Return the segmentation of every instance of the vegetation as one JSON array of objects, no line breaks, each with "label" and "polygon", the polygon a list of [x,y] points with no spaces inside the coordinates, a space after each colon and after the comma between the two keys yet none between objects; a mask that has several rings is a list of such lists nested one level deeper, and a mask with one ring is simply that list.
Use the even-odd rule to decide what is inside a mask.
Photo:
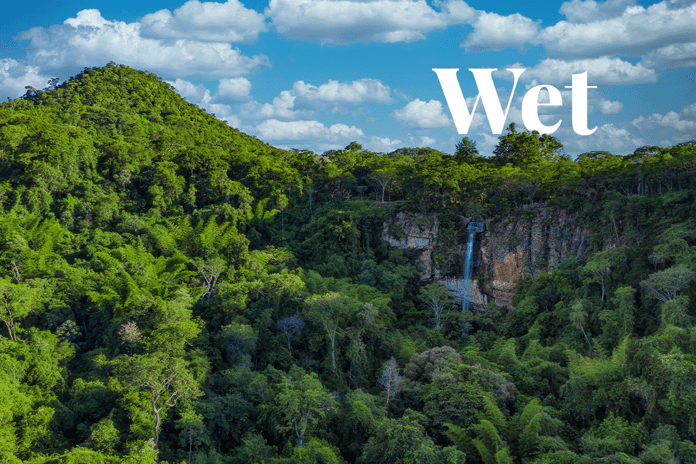
[{"label": "vegetation", "polygon": [[[696,195],[696,142],[668,148],[643,147],[627,157],[592,151],[570,160],[556,138],[509,127],[492,156],[484,158],[468,138],[459,143],[453,156],[430,149],[402,149],[390,154],[369,153],[356,143],[319,155],[302,150],[279,150],[234,129],[185,101],[155,75],[110,63],[40,91],[29,89],[25,97],[0,104],[0,453],[2,463],[453,463],[696,463]],[[461,336],[461,316],[441,287],[419,279],[416,256],[381,239],[385,222],[397,212],[440,215],[440,236],[455,242],[458,215],[482,220],[506,215],[525,205],[541,201],[581,217],[593,233],[589,258],[564,260],[554,271],[519,282],[512,311],[492,304],[472,321],[469,335]]]}]

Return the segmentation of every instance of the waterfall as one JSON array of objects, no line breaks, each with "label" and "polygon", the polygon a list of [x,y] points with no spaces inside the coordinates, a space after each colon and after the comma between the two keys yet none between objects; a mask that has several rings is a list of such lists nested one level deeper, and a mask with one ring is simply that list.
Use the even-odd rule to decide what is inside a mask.
[{"label": "waterfall", "polygon": [[[472,279],[473,257],[475,234],[478,233],[483,232],[485,224],[471,221],[467,227],[468,237],[464,263],[464,286],[462,294],[462,312],[465,312],[469,310],[469,297]],[[468,333],[466,326],[464,329],[464,334]]]}]

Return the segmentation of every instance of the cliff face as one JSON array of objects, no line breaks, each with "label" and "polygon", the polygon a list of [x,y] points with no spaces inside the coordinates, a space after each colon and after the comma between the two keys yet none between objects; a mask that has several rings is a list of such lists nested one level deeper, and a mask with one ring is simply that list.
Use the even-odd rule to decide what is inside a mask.
[{"label": "cliff face", "polygon": [[516,284],[522,277],[550,271],[566,258],[574,257],[585,259],[590,243],[590,232],[579,222],[575,216],[562,210],[552,209],[544,205],[537,205],[512,212],[509,216],[486,221],[486,231],[481,241],[479,256],[485,282],[482,291],[487,294],[499,305],[511,308],[511,302]]},{"label": "cliff face", "polygon": [[[506,216],[487,220],[485,231],[477,235],[475,278],[470,289],[470,300],[474,308],[480,310],[485,309],[489,301],[513,309],[511,302],[515,292],[515,286],[522,277],[552,270],[560,261],[573,256],[584,259],[590,243],[590,233],[572,214],[540,204],[517,210]],[[465,229],[470,219],[464,217],[452,241],[447,247],[447,252],[455,256],[450,262],[448,269],[440,270],[434,258],[434,249],[442,247],[438,220],[437,216],[408,216],[400,212],[392,221],[384,224],[383,238],[398,248],[422,250],[419,259],[421,266],[420,272],[422,281],[433,280],[445,285],[456,297],[460,295],[465,284],[462,278],[461,258],[467,237]]]},{"label": "cliff face", "polygon": [[388,241],[392,246],[403,249],[420,249],[422,251],[419,257],[419,272],[421,277],[421,281],[430,280],[435,272],[436,279],[440,278],[438,269],[433,269],[433,247],[438,235],[439,225],[437,215],[426,217],[418,215],[408,216],[403,213],[397,213],[396,217],[383,225],[383,229],[382,238]]}]

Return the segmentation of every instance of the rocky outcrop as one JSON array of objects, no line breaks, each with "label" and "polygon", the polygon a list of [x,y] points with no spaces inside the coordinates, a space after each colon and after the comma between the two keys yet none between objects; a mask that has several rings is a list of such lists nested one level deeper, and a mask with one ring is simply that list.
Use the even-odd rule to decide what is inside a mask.
[{"label": "rocky outcrop", "polygon": [[[551,208],[543,203],[516,210],[506,216],[487,220],[485,231],[477,235],[476,268],[475,274],[478,278],[473,280],[470,290],[470,301],[475,309],[484,310],[490,300],[514,310],[512,301],[517,283],[524,277],[550,271],[564,259],[574,256],[584,259],[590,244],[590,233],[573,215],[561,210]],[[433,260],[433,250],[438,246],[439,222],[437,216],[410,216],[400,212],[394,219],[384,224],[383,237],[393,246],[405,249],[422,249],[419,257],[421,281],[433,280],[442,283],[457,297],[465,284],[461,274],[461,267],[456,262],[443,272]],[[462,254],[467,237],[464,231],[470,219],[462,217],[461,232],[454,235],[454,242],[448,245],[452,253]]]},{"label": "rocky outcrop", "polygon": [[392,246],[403,249],[418,249],[422,251],[418,259],[420,266],[419,272],[422,281],[431,279],[434,272],[439,276],[439,271],[433,269],[433,259],[432,255],[434,243],[438,236],[439,222],[437,216],[407,215],[403,213],[397,213],[396,217],[389,221],[384,223],[383,228],[382,239],[388,241]]},{"label": "rocky outcrop", "polygon": [[506,217],[493,219],[486,222],[486,232],[481,241],[479,253],[481,266],[485,282],[482,289],[496,304],[512,308],[511,302],[516,284],[522,277],[550,271],[564,259],[575,256],[584,259],[590,244],[590,233],[572,214],[540,204],[518,210]]}]

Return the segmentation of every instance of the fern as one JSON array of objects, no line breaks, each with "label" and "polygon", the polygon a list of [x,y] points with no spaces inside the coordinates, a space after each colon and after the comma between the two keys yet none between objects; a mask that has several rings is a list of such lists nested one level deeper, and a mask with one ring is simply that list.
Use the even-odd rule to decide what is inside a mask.
[{"label": "fern", "polygon": [[479,413],[479,417],[483,420],[486,420],[492,424],[496,428],[499,433],[503,433],[506,429],[506,420],[504,414],[500,410],[494,399],[490,398],[489,396],[485,396],[483,400],[484,402],[483,411]]},{"label": "fern", "polygon": [[483,419],[477,424],[472,426],[472,429],[476,431],[478,437],[472,441],[485,464],[496,464],[495,455],[504,445],[504,443],[499,434],[497,429],[490,421]]}]

